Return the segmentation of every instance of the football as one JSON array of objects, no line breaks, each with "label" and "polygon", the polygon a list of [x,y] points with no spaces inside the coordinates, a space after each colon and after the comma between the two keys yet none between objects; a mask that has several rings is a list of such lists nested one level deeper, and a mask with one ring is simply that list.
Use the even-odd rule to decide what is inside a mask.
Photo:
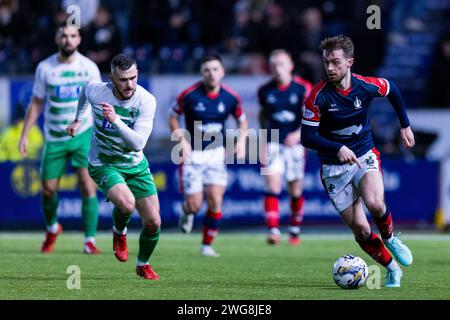
[{"label": "football", "polygon": [[356,289],[362,286],[366,281],[368,274],[368,267],[365,261],[361,258],[356,256],[350,255],[345,255],[337,259],[333,266],[332,274],[333,278],[337,285],[344,289]]}]

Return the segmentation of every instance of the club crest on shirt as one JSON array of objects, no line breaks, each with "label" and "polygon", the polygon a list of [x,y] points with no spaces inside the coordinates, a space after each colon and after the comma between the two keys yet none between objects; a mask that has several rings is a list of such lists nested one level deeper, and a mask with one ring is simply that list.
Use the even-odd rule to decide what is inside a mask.
[{"label": "club crest on shirt", "polygon": [[293,94],[295,93],[291,94],[289,100],[291,104],[297,104],[298,102],[298,98],[297,94]]},{"label": "club crest on shirt", "polygon": [[218,110],[221,114],[222,113],[225,111],[225,106],[223,102],[220,102],[218,106]]},{"label": "club crest on shirt", "polygon": [[359,109],[362,108],[362,104],[361,100],[357,99],[359,98],[357,96],[356,99],[354,102],[355,109]]}]

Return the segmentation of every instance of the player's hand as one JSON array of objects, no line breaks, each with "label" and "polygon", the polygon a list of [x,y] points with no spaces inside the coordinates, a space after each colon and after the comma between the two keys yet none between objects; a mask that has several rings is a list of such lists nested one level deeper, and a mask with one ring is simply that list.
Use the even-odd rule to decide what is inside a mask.
[{"label": "player's hand", "polygon": [[345,146],[342,146],[337,155],[338,155],[339,160],[344,163],[352,164],[356,163],[360,169],[362,167],[359,161],[353,151],[344,145]]},{"label": "player's hand", "polygon": [[410,126],[409,126],[405,128],[401,128],[400,131],[401,139],[405,147],[410,148],[412,148],[415,144],[415,140],[414,135],[412,131]]},{"label": "player's hand", "polygon": [[21,157],[26,157],[28,153],[28,143],[29,145],[28,137],[24,136],[21,136],[18,147],[21,155],[23,156]]},{"label": "player's hand", "polygon": [[183,137],[181,139],[181,146],[183,163],[189,163],[190,161],[190,156],[192,152],[191,144]]},{"label": "player's hand", "polygon": [[246,140],[244,139],[238,139],[237,143],[236,143],[234,152],[236,155],[237,159],[243,159],[245,158],[246,150]]},{"label": "player's hand", "polygon": [[289,133],[286,137],[284,141],[284,144],[289,147],[291,147],[295,145],[300,143],[300,130],[296,130],[296,131]]},{"label": "player's hand", "polygon": [[261,149],[259,156],[261,165],[266,166],[267,166],[267,144],[265,143],[263,143]]},{"label": "player's hand", "polygon": [[110,123],[113,123],[117,116],[114,107],[109,104],[105,102],[102,102],[101,105],[102,105],[103,113],[104,118]]},{"label": "player's hand", "polygon": [[67,131],[68,135],[74,137],[76,132],[77,132],[81,124],[81,121],[77,120],[74,120],[66,129],[66,133]]}]

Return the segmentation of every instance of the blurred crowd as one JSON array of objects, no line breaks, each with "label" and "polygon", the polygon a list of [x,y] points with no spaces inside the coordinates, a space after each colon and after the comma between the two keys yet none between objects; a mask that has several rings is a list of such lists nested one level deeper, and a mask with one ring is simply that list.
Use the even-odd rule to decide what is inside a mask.
[{"label": "blurred crowd", "polygon": [[[292,52],[299,73],[311,81],[316,82],[324,75],[318,46],[321,39],[326,36],[344,33],[353,37],[357,49],[358,59],[354,71],[368,74],[372,73],[382,64],[387,40],[402,42],[402,29],[421,30],[426,26],[418,17],[424,0],[414,1],[415,5],[407,5],[413,1],[394,0],[301,0],[138,0],[131,1],[111,0],[0,0],[0,73],[16,74],[33,73],[37,63],[54,52],[54,27],[67,19],[67,6],[74,5],[80,6],[83,41],[81,51],[98,64],[102,72],[108,72],[108,63],[113,55],[121,51],[133,53],[139,62],[141,71],[159,73],[175,73],[196,72],[200,57],[206,52],[215,52],[223,55],[228,72],[243,74],[263,74],[267,72],[266,56],[272,49],[284,48]],[[371,3],[380,6],[383,26],[382,30],[369,30],[365,27],[367,18],[366,9]],[[448,60],[448,52],[443,58]]]}]

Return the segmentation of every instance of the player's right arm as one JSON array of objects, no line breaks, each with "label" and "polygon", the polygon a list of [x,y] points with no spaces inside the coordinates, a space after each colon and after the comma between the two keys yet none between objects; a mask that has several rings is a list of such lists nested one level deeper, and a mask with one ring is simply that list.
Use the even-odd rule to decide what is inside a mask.
[{"label": "player's right arm", "polygon": [[21,136],[19,140],[19,150],[22,156],[26,157],[28,153],[28,146],[29,142],[28,140],[28,136],[30,129],[34,126],[42,111],[44,103],[44,99],[40,98],[36,96],[33,96],[31,101],[27,109],[24,120]]},{"label": "player's right arm", "polygon": [[88,98],[87,93],[89,84],[85,84],[87,85],[83,87],[79,97],[76,116],[74,120],[66,129],[67,132],[70,136],[74,137],[82,122],[82,120],[90,104]]},{"label": "player's right arm", "polygon": [[174,105],[170,110],[168,123],[171,131],[171,141],[179,141],[182,152],[183,158],[186,158],[191,152],[191,147],[190,142],[186,139],[185,134],[185,130],[181,128],[180,123],[180,118],[183,113],[184,106],[183,95],[182,93],[177,99],[176,103]]},{"label": "player's right arm", "polygon": [[316,98],[318,94],[313,94],[305,101],[305,111],[303,117],[301,129],[301,142],[303,146],[324,153],[335,153],[341,162],[351,164],[355,163],[360,167],[362,167],[353,151],[341,143],[331,141],[321,136],[318,131],[318,128],[320,124],[320,114],[319,103]]},{"label": "player's right arm", "polygon": [[21,134],[19,141],[19,150],[22,156],[26,157],[28,153],[28,135],[30,130],[35,124],[41,113],[43,108],[47,89],[45,73],[45,64],[46,63],[42,62],[38,64],[35,74],[33,87],[32,91],[33,95],[30,104],[29,104],[25,115],[24,122]]},{"label": "player's right arm", "polygon": [[258,116],[259,124],[261,129],[267,129],[267,123],[268,119],[267,110],[265,106],[264,101],[262,94],[262,88],[263,87],[259,88],[257,96],[258,96],[258,102],[260,107]]}]

